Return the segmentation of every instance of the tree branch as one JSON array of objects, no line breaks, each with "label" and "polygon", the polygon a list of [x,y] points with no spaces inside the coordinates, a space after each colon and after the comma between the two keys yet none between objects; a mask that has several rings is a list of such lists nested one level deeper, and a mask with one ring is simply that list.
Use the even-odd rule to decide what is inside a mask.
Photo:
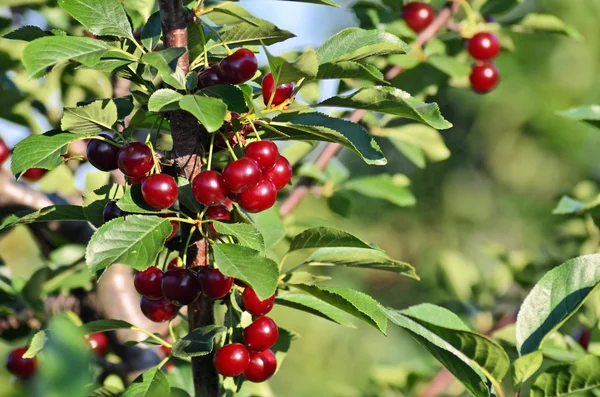
[{"label": "tree branch", "polygon": [[[177,47],[182,47],[187,49],[187,20],[182,0],[159,0],[159,6],[161,18],[164,42],[166,48]],[[178,65],[186,75],[189,70],[189,58],[187,52],[178,60]]]}]

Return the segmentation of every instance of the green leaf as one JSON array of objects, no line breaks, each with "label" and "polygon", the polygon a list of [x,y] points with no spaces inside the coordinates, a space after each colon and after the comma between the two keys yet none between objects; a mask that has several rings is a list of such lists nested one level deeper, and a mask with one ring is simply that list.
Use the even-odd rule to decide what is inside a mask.
[{"label": "green leaf", "polygon": [[114,101],[109,99],[101,99],[93,102],[87,105],[75,107],[65,107],[63,116],[61,120],[61,126],[62,130],[82,134],[91,134],[111,130],[118,117],[117,107]]},{"label": "green leaf", "polygon": [[452,124],[443,118],[436,103],[424,103],[414,98],[408,93],[397,88],[391,87],[376,86],[361,89],[354,93],[347,96],[338,96],[330,98],[314,106],[328,106],[357,109],[364,109],[398,116],[411,119],[428,125],[436,129],[446,129],[452,127]]},{"label": "green leaf", "polygon": [[531,388],[530,393],[530,397],[557,397],[593,389],[600,387],[600,357],[592,355],[588,355],[572,363],[564,364],[553,366],[548,369],[537,378]]},{"label": "green leaf", "polygon": [[331,0],[294,0],[292,1],[299,2],[310,3],[315,4],[332,6],[338,8],[340,8],[340,5]]},{"label": "green leaf", "polygon": [[516,328],[517,349],[520,355],[524,355],[540,349],[546,338],[550,333],[558,328],[579,309],[600,281],[600,254],[593,254],[572,259],[555,268],[544,275],[540,281],[534,286],[521,306],[517,317]]},{"label": "green leaf", "polygon": [[238,86],[228,85],[217,85],[212,87],[203,88],[200,92],[210,97],[221,99],[227,106],[227,108],[231,111],[240,113],[244,113],[246,108],[246,103],[243,92]]},{"label": "green leaf", "polygon": [[266,48],[264,48],[265,52],[267,55],[271,72],[276,83],[279,85],[291,82],[295,82],[303,78],[311,79],[316,77],[319,69],[319,66],[315,50],[313,49],[308,49],[299,56],[295,61],[291,62],[282,57],[274,56],[270,54]]},{"label": "green leaf", "polygon": [[23,356],[25,358],[32,358],[36,357],[39,352],[43,349],[48,339],[46,332],[42,330],[36,333],[32,339],[28,349]]},{"label": "green leaf", "polygon": [[406,177],[403,175],[396,175],[380,174],[378,175],[352,179],[346,182],[342,187],[343,189],[350,190],[357,192],[368,197],[385,200],[397,206],[401,207],[412,206],[416,204],[416,200],[412,193],[406,187]]},{"label": "green leaf", "polygon": [[155,214],[162,212],[167,213],[170,211],[166,210],[160,211],[153,208],[148,205],[143,198],[141,190],[141,184],[137,183],[128,187],[125,192],[122,198],[120,198],[116,205],[122,210],[128,213]]},{"label": "green leaf", "polygon": [[328,79],[360,79],[380,82],[381,83],[386,83],[384,76],[379,70],[372,65],[357,63],[359,62],[347,61],[321,64],[318,71],[317,79],[321,80]]},{"label": "green leaf", "polygon": [[182,47],[173,47],[157,51],[147,53],[143,55],[142,60],[145,64],[152,66],[157,69],[164,81],[164,82],[177,89],[185,90],[185,76],[183,72],[177,65],[179,58],[186,53],[186,49]]},{"label": "green leaf", "polygon": [[488,0],[483,5],[481,9],[481,15],[495,15],[502,14],[506,13],[515,7],[519,4],[523,2],[523,0]]},{"label": "green leaf", "polygon": [[454,57],[450,56],[442,55],[437,55],[428,57],[427,62],[442,72],[455,79],[459,79],[467,77],[471,73],[471,68],[468,63],[460,61]]},{"label": "green leaf", "polygon": [[130,329],[134,327],[133,325],[125,321],[112,319],[104,319],[92,321],[80,326],[81,332],[85,335],[101,332],[106,332],[121,329]]},{"label": "green leaf", "polygon": [[115,36],[134,40],[130,24],[124,9],[118,0],[58,0],[59,5],[72,16],[89,30],[91,33],[102,36]]},{"label": "green leaf", "polygon": [[82,221],[86,220],[82,207],[73,205],[57,205],[55,206],[46,207],[39,210],[30,210],[20,211],[7,217],[0,225],[0,230],[3,230],[18,224],[27,224],[41,222],[64,221]]},{"label": "green leaf", "polygon": [[91,271],[95,272],[116,263],[122,263],[141,271],[152,265],[163,248],[166,239],[172,231],[172,227],[168,219],[152,216],[130,215],[125,218],[115,219],[105,224],[97,230],[88,244],[86,252],[86,261]]},{"label": "green leaf", "polygon": [[34,40],[43,37],[51,35],[39,27],[30,25],[26,25],[4,35],[3,38],[13,40],[18,40],[30,42]]},{"label": "green leaf", "polygon": [[277,264],[272,260],[267,258],[260,252],[247,247],[233,244],[213,244],[212,247],[215,261],[220,271],[226,275],[242,281],[250,285],[255,291],[258,297],[263,300],[273,295],[276,290],[279,273]]},{"label": "green leaf", "polygon": [[142,373],[125,391],[122,397],[162,397],[170,395],[170,384],[167,376],[163,373],[159,367],[154,367]]},{"label": "green leaf", "polygon": [[583,37],[575,28],[567,24],[556,16],[547,14],[541,14],[529,13],[516,25],[512,25],[512,30],[518,32],[539,32],[537,31],[564,34],[577,41],[582,41]]},{"label": "green leaf", "polygon": [[37,311],[44,311],[44,306],[42,296],[44,288],[44,285],[52,275],[52,270],[48,267],[42,267],[35,271],[26,282],[21,291],[21,294],[24,302],[31,308]]},{"label": "green leaf", "polygon": [[184,390],[179,388],[172,387],[170,391],[169,397],[190,397],[190,394]]},{"label": "green leaf", "polygon": [[183,95],[171,89],[159,89],[152,94],[148,102],[148,110],[156,112],[178,110],[179,108],[179,102]]},{"label": "green leaf", "polygon": [[227,105],[222,100],[203,96],[193,95],[185,95],[179,102],[181,109],[185,110],[195,116],[202,125],[206,128],[208,132],[216,132],[223,124],[227,110]]},{"label": "green leaf", "polygon": [[179,190],[178,197],[179,203],[188,209],[198,214],[200,214],[203,209],[203,207],[195,198],[193,194],[190,182],[186,178],[180,177],[182,178],[177,178],[177,182]]},{"label": "green leaf", "polygon": [[182,358],[203,356],[212,352],[214,347],[214,339],[227,331],[226,327],[214,325],[208,325],[195,329],[183,338],[177,340],[172,348],[173,355],[176,357]]},{"label": "green leaf", "polygon": [[567,196],[563,196],[557,205],[553,210],[552,213],[556,215],[568,215],[572,214],[583,213],[592,209],[600,205],[600,195],[588,203],[584,203]]},{"label": "green leaf", "polygon": [[573,120],[586,122],[590,124],[595,127],[600,128],[600,105],[590,105],[588,106],[578,107],[555,113],[562,117]]},{"label": "green leaf", "polygon": [[542,351],[535,351],[535,352],[527,354],[515,360],[512,366],[512,372],[513,384],[515,389],[526,381],[534,375],[540,368],[543,362],[543,355]]},{"label": "green leaf", "polygon": [[285,237],[286,233],[285,227],[279,214],[279,208],[275,206],[267,210],[256,214],[247,214],[250,218],[263,237],[264,239],[266,248],[271,248],[274,246]]},{"label": "green leaf", "polygon": [[261,44],[269,45],[286,40],[296,36],[288,31],[279,29],[277,26],[265,20],[258,18],[248,18],[251,23],[245,21],[235,25],[229,29],[222,31],[220,39],[216,45],[221,45],[225,44],[230,45],[234,44],[239,45],[249,45],[253,44],[257,45]]},{"label": "green leaf", "polygon": [[342,230],[330,227],[316,227],[304,231],[292,239],[288,252],[291,252],[300,249],[334,247],[348,247],[374,249],[374,247],[349,233]]},{"label": "green leaf", "polygon": [[253,24],[257,24],[251,19],[256,18],[244,8],[234,3],[221,3],[209,9],[205,9],[205,14],[209,17],[211,21],[220,26],[230,25],[234,25],[244,21]]},{"label": "green leaf", "polygon": [[294,271],[293,273],[286,274],[281,281],[286,284],[307,284],[311,285],[331,280],[331,277],[326,276],[314,275],[310,273],[298,271]]},{"label": "green leaf", "polygon": [[308,294],[292,293],[288,293],[277,297],[276,302],[279,305],[285,306],[309,313],[347,327],[356,328],[348,319],[346,313],[342,310],[318,298]]},{"label": "green leaf", "polygon": [[119,199],[124,194],[124,187],[119,184],[109,184],[97,189],[92,192],[85,195],[83,201],[83,211],[86,219],[94,225],[94,226],[99,227],[104,223],[103,212],[105,206],[110,201]]},{"label": "green leaf", "polygon": [[153,51],[157,46],[160,40],[162,32],[161,25],[160,12],[157,11],[151,15],[147,22],[144,26],[142,30],[141,37],[141,41],[145,48],[149,51]]},{"label": "green leaf", "polygon": [[275,354],[277,361],[277,367],[276,374],[281,367],[284,360],[291,347],[293,341],[299,339],[300,335],[296,332],[290,331],[282,327],[279,327],[279,335],[278,339],[276,343],[271,349]]},{"label": "green leaf", "polygon": [[235,237],[238,243],[243,246],[248,247],[260,252],[265,252],[265,245],[263,237],[256,227],[252,224],[238,223],[226,223],[215,221],[212,222],[213,226],[218,233]]}]

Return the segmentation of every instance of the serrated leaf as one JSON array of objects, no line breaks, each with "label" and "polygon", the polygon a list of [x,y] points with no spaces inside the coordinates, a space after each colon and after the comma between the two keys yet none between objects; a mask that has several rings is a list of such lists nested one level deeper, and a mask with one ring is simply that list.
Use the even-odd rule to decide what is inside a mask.
[{"label": "serrated leaf", "polygon": [[185,95],[179,102],[180,107],[195,116],[202,125],[206,128],[208,132],[216,132],[223,124],[227,110],[227,105],[220,99],[194,95]]},{"label": "serrated leaf", "polygon": [[292,293],[288,293],[277,297],[276,302],[279,305],[285,306],[309,313],[347,327],[355,328],[355,326],[349,321],[345,312],[330,304],[318,298],[308,294]]},{"label": "serrated leaf", "polygon": [[185,90],[185,76],[182,70],[178,66],[178,59],[186,53],[186,49],[182,47],[173,47],[157,51],[147,53],[143,55],[142,60],[145,64],[152,66],[157,69],[164,81],[164,82],[177,89]]},{"label": "serrated leaf", "polygon": [[196,328],[187,335],[177,340],[172,348],[172,352],[175,357],[183,358],[204,356],[212,352],[214,347],[214,339],[227,331],[226,327],[214,325],[208,325],[200,328]]},{"label": "serrated leaf", "polygon": [[43,349],[48,339],[46,332],[42,330],[36,333],[32,339],[27,351],[23,356],[25,358],[32,358],[36,357],[39,352]]},{"label": "serrated leaf", "polygon": [[371,245],[348,233],[342,230],[330,227],[317,227],[315,228],[307,229],[292,239],[288,252],[290,252],[301,249],[333,247],[348,247],[374,249]]},{"label": "serrated leaf", "polygon": [[557,115],[569,119],[579,121],[587,122],[595,127],[600,128],[600,105],[589,105],[570,109],[563,111],[557,112]]},{"label": "serrated leaf", "polygon": [[83,201],[83,211],[86,219],[95,226],[98,227],[104,223],[103,214],[104,208],[109,201],[117,200],[122,197],[125,188],[119,184],[112,184],[110,185],[106,185],[85,195]]},{"label": "serrated leaf", "polygon": [[141,41],[145,48],[149,51],[153,51],[159,43],[162,32],[161,23],[160,12],[157,11],[150,16],[147,22],[142,29],[141,37]]},{"label": "serrated leaf", "polygon": [[264,252],[265,248],[264,238],[254,225],[242,223],[227,223],[215,221],[212,224],[216,231],[221,234],[233,236],[240,245],[251,248],[260,252]]},{"label": "serrated leaf", "polygon": [[148,102],[148,110],[156,112],[178,110],[179,108],[179,101],[183,96],[183,95],[171,89],[159,89],[152,94]]},{"label": "serrated leaf", "polygon": [[544,32],[559,33],[564,34],[575,40],[579,41],[583,40],[583,36],[573,27],[567,24],[555,15],[545,14],[528,13],[518,24],[512,26],[512,31],[523,32],[535,32],[539,31]]},{"label": "serrated leaf", "polygon": [[533,376],[540,368],[543,362],[543,355],[542,351],[535,351],[535,352],[527,354],[515,360],[512,366],[512,372],[513,384],[516,389],[523,383]]},{"label": "serrated leaf", "polygon": [[274,246],[285,237],[286,233],[285,227],[279,214],[279,208],[275,205],[274,207],[256,214],[248,214],[249,218],[254,222],[254,224],[264,238],[266,248],[271,248]]},{"label": "serrated leaf", "polygon": [[61,120],[61,130],[68,131],[79,134],[91,134],[100,132],[110,130],[118,118],[118,114],[117,107],[114,101],[109,99],[97,100],[87,105],[75,107],[65,107],[63,116]]},{"label": "serrated leaf", "polygon": [[230,45],[234,44],[241,45],[261,44],[269,45],[286,40],[296,36],[288,31],[280,29],[270,22],[259,18],[248,18],[252,23],[245,21],[235,25],[229,29],[222,31],[217,45],[225,44]]},{"label": "serrated leaf", "polygon": [[357,63],[359,62],[348,61],[320,64],[317,76],[317,80],[334,79],[360,79],[380,82],[381,83],[386,83],[384,76],[379,70],[372,65]]},{"label": "serrated leaf", "polygon": [[405,182],[406,178],[404,175],[396,175],[380,174],[378,175],[352,179],[342,185],[342,189],[354,191],[371,198],[375,198],[385,200],[397,206],[401,207],[412,206],[416,204],[416,200],[414,196],[406,186]]},{"label": "serrated leaf", "polygon": [[537,378],[531,388],[530,393],[530,397],[557,397],[593,389],[600,387],[600,357],[592,355],[588,355],[572,363],[564,364],[553,366],[548,369]]},{"label": "serrated leaf", "polygon": [[64,221],[85,221],[86,219],[82,209],[82,207],[73,205],[58,205],[54,206],[46,207],[39,210],[28,210],[20,211],[5,218],[0,225],[0,231],[19,224],[27,224],[41,222]]},{"label": "serrated leaf", "polygon": [[134,40],[130,24],[124,9],[118,0],[58,0],[59,5],[73,17],[88,29],[91,33],[102,36],[115,36]]},{"label": "serrated leaf", "polygon": [[127,322],[122,320],[110,319],[102,319],[89,322],[80,326],[81,331],[84,335],[101,332],[106,332],[121,329],[130,329],[134,327],[133,325]]},{"label": "serrated leaf", "polygon": [[233,112],[244,113],[246,110],[246,102],[242,90],[238,86],[228,85],[218,85],[204,88],[200,92],[210,97],[221,99],[227,106],[228,110]]},{"label": "serrated leaf", "polygon": [[163,373],[159,367],[154,367],[142,373],[125,391],[122,397],[162,397],[170,395],[170,384],[167,376]]},{"label": "serrated leaf", "polygon": [[282,57],[271,55],[265,47],[265,53],[267,54],[270,70],[277,85],[279,85],[291,82],[295,82],[303,78],[311,79],[317,77],[319,66],[315,50],[310,48],[305,51],[295,60],[291,62]]},{"label": "serrated leaf", "polygon": [[18,40],[30,42],[36,39],[51,35],[47,33],[47,32],[36,26],[26,25],[4,35],[3,38],[13,40]]},{"label": "serrated leaf", "polygon": [[141,184],[137,183],[128,187],[125,191],[124,195],[118,200],[117,205],[120,209],[128,213],[154,214],[163,213],[168,213],[168,210],[164,210],[160,211],[153,208],[148,205],[143,198],[141,190]]},{"label": "serrated leaf", "polygon": [[211,21],[220,26],[230,25],[234,25],[244,21],[254,25],[257,25],[253,20],[254,16],[244,8],[234,3],[221,3],[213,7],[205,9],[205,15],[207,15]]}]

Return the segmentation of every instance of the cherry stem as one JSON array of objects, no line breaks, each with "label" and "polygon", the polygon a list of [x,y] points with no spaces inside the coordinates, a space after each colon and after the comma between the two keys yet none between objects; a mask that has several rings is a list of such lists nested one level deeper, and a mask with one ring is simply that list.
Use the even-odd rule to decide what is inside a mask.
[{"label": "cherry stem", "polygon": [[167,342],[163,339],[148,331],[142,328],[135,326],[134,325],[131,329],[135,331],[138,331],[143,333],[147,335],[152,339],[164,346],[168,348],[172,348],[172,345]]},{"label": "cherry stem", "polygon": [[176,337],[173,328],[173,324],[172,320],[170,320],[168,326],[169,334],[171,338],[172,343],[175,343],[176,339]]},{"label": "cherry stem", "polygon": [[193,235],[197,228],[196,226],[192,226],[185,245],[182,259],[184,268],[187,268],[187,255],[190,243],[191,243],[191,239]]},{"label": "cherry stem", "polygon": [[260,141],[261,139],[259,134],[253,122],[251,121],[249,121],[250,125],[251,125],[256,137],[257,141]]},{"label": "cherry stem", "polygon": [[207,166],[207,170],[211,170],[213,153],[214,143],[215,136],[214,132],[211,136],[209,151],[209,154]]},{"label": "cherry stem", "polygon": [[166,270],[169,256],[171,251],[170,249],[167,249],[167,254],[166,252],[165,258],[163,262],[162,267],[163,273]]},{"label": "cherry stem", "polygon": [[170,360],[170,356],[165,357],[158,365],[159,370],[161,368]]},{"label": "cherry stem", "polygon": [[108,143],[118,148],[122,148],[122,145],[121,145],[114,141],[101,136],[95,135],[97,136],[87,137],[83,137],[76,139],[76,141],[80,140],[93,139],[100,140],[104,142]]},{"label": "cherry stem", "polygon": [[219,134],[223,137],[224,141],[225,142],[228,149],[234,160],[238,160],[238,159],[233,149],[230,144],[228,139],[223,133],[219,132]]}]

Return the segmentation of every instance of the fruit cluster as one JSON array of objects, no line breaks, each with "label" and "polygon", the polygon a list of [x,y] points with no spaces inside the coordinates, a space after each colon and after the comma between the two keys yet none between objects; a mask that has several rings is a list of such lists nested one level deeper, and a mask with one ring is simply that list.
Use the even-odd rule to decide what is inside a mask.
[{"label": "fruit cluster", "polygon": [[236,85],[244,83],[254,77],[258,69],[258,60],[252,51],[248,49],[242,48],[236,51],[232,54],[225,58],[219,63],[211,66],[199,75],[198,80],[198,88],[204,88],[215,85],[228,84]]}]

